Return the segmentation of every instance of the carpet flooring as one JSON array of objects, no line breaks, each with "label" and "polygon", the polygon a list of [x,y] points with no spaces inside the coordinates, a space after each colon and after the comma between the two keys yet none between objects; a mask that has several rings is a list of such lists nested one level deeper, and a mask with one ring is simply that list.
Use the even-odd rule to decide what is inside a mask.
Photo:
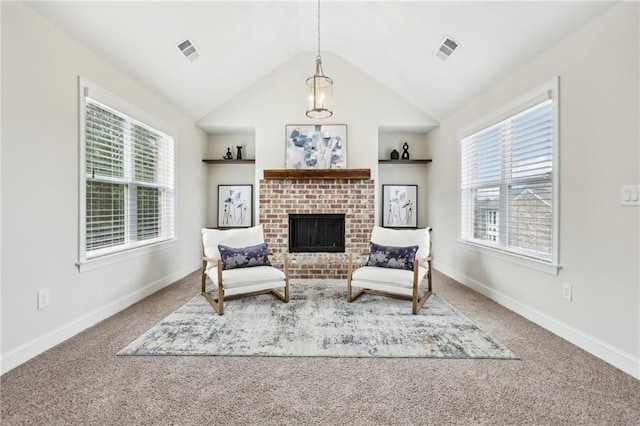
[{"label": "carpet flooring", "polygon": [[491,358],[517,359],[513,353],[479,328],[471,321],[434,293],[416,316],[411,313],[411,302],[385,297],[366,295],[351,303],[347,302],[345,280],[292,280],[290,285],[291,293],[289,303],[283,303],[268,294],[226,302],[225,315],[218,316],[203,296],[196,296],[118,353],[120,355],[201,355],[367,357]]},{"label": "carpet flooring", "polygon": [[194,273],[6,373],[0,379],[0,424],[8,425],[334,425],[640,425],[640,382],[634,378],[440,273],[434,270],[434,291],[488,333],[518,355],[519,361],[488,359],[278,357],[116,356],[118,351],[199,293],[199,273]]}]

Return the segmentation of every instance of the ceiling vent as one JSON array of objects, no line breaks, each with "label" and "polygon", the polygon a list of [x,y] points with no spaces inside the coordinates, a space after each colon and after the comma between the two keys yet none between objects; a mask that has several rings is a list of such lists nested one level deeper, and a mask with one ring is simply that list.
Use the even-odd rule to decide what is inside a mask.
[{"label": "ceiling vent", "polygon": [[178,48],[182,53],[189,61],[193,61],[197,59],[201,56],[200,51],[196,47],[194,43],[188,38],[177,45]]},{"label": "ceiling vent", "polygon": [[447,60],[451,55],[458,47],[459,45],[457,42],[446,36],[445,37],[439,46],[434,52],[435,56],[443,60]]}]

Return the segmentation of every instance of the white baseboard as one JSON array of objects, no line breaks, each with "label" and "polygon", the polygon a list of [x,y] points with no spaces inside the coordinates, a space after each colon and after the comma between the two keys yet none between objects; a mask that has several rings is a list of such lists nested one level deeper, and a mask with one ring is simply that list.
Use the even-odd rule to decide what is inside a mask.
[{"label": "white baseboard", "polygon": [[478,281],[434,261],[434,268],[470,288],[553,333],[630,375],[640,380],[640,359],[619,349],[614,347],[603,341],[568,325],[548,315],[530,307],[500,292],[490,288]]},{"label": "white baseboard", "polygon": [[5,373],[36,356],[72,337],[84,330],[113,315],[195,271],[201,267],[200,261],[194,265],[182,269],[176,272],[161,278],[121,298],[51,331],[7,353],[2,355],[0,362],[0,375]]}]

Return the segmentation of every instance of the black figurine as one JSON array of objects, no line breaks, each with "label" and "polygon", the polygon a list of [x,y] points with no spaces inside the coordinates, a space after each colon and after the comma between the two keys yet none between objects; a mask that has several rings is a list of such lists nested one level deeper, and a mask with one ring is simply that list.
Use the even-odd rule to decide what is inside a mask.
[{"label": "black figurine", "polygon": [[238,146],[236,147],[237,149],[237,154],[236,158],[237,160],[241,160],[242,158],[242,146]]},{"label": "black figurine", "polygon": [[229,160],[233,159],[232,154],[230,150],[230,147],[228,147],[227,150],[227,152],[223,158],[223,159],[228,160]]},{"label": "black figurine", "polygon": [[403,149],[402,158],[404,160],[409,160],[410,158],[409,151],[408,153],[409,146],[407,142],[406,141],[403,145]]},{"label": "black figurine", "polygon": [[394,148],[391,152],[390,157],[391,160],[398,160],[399,158],[399,152],[395,149]]}]

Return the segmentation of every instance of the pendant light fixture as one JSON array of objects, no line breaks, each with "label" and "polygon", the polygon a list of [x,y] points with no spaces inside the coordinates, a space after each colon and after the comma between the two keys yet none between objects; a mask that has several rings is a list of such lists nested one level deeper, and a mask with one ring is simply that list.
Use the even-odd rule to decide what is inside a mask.
[{"label": "pendant light fixture", "polygon": [[307,90],[307,97],[308,103],[306,115],[311,118],[322,119],[331,117],[333,113],[333,102],[332,87],[333,83],[332,79],[324,75],[322,67],[322,59],[320,53],[320,0],[318,0],[318,53],[316,59],[315,74],[306,80]]}]

